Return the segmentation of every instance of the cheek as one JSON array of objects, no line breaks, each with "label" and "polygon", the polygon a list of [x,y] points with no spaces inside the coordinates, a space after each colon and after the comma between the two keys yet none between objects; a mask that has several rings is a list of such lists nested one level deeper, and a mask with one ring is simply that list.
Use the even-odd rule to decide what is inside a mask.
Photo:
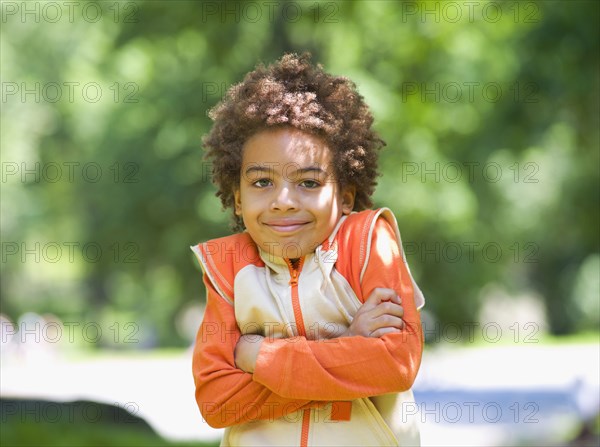
[{"label": "cheek", "polygon": [[237,205],[236,210],[239,216],[243,218],[250,219],[256,218],[258,214],[262,211],[264,207],[264,203],[261,202],[261,198],[251,194],[242,192],[240,196],[240,200]]}]

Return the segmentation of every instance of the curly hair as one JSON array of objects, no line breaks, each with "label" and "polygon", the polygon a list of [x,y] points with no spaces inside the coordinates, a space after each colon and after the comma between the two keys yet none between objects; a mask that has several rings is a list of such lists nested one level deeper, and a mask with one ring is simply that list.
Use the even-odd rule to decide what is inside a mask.
[{"label": "curly hair", "polygon": [[[359,211],[372,206],[371,196],[376,186],[378,151],[385,143],[372,128],[373,118],[362,96],[357,92],[355,84],[346,77],[334,76],[325,72],[320,64],[312,65],[310,52],[299,56],[295,54],[286,54],[278,61],[267,67],[261,64],[247,74],[242,82],[231,87],[223,100],[210,110],[209,117],[214,121],[212,129],[203,138],[203,144],[206,149],[206,158],[212,162],[212,178],[218,189],[217,195],[220,199],[224,208],[234,208],[234,190],[239,188],[243,146],[248,139],[259,131],[274,127],[291,126],[318,136],[326,142],[333,152],[335,178],[343,186],[354,186],[356,190],[354,210]],[[234,230],[244,230],[242,219],[234,214]]]}]

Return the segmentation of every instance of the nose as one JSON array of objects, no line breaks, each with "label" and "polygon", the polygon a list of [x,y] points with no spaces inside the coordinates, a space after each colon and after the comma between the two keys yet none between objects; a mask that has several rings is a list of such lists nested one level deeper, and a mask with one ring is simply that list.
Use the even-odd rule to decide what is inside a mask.
[{"label": "nose", "polygon": [[297,201],[297,197],[292,185],[284,185],[277,189],[274,196],[271,206],[273,210],[285,211],[292,210],[296,209],[298,205]]}]

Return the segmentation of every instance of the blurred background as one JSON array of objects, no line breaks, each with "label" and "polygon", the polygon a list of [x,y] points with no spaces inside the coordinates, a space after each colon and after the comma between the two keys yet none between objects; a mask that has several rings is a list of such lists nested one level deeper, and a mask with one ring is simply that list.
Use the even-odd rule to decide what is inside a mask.
[{"label": "blurred background", "polygon": [[271,63],[284,53],[309,51],[329,72],[351,78],[372,109],[376,128],[388,145],[381,151],[381,175],[375,198],[376,206],[389,206],[398,218],[407,260],[428,301],[423,316],[427,345],[415,393],[421,417],[423,445],[598,445],[600,336],[599,169],[600,8],[597,1],[406,2],[386,1],[279,1],[245,2],[137,1],[97,2],[2,2],[1,38],[1,349],[2,445],[217,445],[221,433],[205,425],[194,403],[190,350],[202,317],[204,298],[201,272],[188,246],[229,232],[229,212],[223,212],[210,180],[210,167],[202,158],[201,136],[211,128],[207,111],[258,62]]}]

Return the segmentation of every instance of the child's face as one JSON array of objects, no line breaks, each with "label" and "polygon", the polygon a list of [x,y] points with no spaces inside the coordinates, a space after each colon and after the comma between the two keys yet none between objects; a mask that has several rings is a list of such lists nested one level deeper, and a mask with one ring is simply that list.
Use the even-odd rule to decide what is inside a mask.
[{"label": "child's face", "polygon": [[343,214],[349,214],[353,208],[355,192],[352,187],[342,189],[334,175],[332,154],[326,143],[317,136],[290,127],[264,130],[252,136],[244,145],[239,189],[234,192],[236,214],[242,218],[249,234],[261,249],[272,255],[287,258],[298,258],[311,252],[328,237]]}]

